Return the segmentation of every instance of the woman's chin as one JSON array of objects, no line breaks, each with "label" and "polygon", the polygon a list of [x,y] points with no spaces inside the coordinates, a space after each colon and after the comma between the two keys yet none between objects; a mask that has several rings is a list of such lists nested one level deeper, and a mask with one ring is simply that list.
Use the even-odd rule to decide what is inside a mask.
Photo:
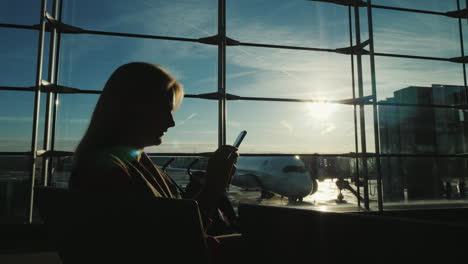
[{"label": "woman's chin", "polygon": [[153,143],[153,145],[158,145],[162,144],[162,139],[160,138],[156,138]]}]

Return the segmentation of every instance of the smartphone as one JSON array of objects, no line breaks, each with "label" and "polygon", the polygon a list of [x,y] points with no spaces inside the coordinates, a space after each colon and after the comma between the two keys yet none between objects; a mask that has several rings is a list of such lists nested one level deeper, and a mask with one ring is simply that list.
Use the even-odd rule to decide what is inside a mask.
[{"label": "smartphone", "polygon": [[[242,130],[236,139],[233,145],[234,147],[239,148],[240,145],[247,133],[246,129],[245,131],[244,129],[243,132]],[[230,153],[228,156],[228,159],[230,159],[231,155]]]},{"label": "smartphone", "polygon": [[241,131],[240,133],[236,139],[233,145],[234,147],[239,148],[240,145],[247,133],[247,131],[245,130]]}]

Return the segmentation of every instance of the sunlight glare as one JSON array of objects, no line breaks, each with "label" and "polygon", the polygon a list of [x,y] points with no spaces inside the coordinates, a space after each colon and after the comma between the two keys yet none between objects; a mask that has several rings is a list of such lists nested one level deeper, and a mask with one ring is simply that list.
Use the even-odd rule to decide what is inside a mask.
[{"label": "sunlight glare", "polygon": [[336,111],[336,104],[328,103],[307,103],[306,105],[308,114],[311,118],[319,120],[325,120],[329,119],[332,114]]}]

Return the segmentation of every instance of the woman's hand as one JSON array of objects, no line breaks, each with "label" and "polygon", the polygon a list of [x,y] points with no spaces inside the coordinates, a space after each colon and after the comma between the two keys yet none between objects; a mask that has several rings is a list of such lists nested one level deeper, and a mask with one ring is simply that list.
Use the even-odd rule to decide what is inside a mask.
[{"label": "woman's hand", "polygon": [[206,186],[213,189],[216,193],[225,193],[231,181],[232,175],[235,173],[237,160],[238,157],[237,148],[229,145],[224,145],[214,152],[210,158],[208,162],[207,173]]}]

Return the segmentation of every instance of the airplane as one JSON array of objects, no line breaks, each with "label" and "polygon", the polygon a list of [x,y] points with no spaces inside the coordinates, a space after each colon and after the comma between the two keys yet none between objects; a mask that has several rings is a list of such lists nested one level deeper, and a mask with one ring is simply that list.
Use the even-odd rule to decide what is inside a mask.
[{"label": "airplane", "polygon": [[236,173],[232,176],[231,184],[235,186],[247,189],[258,189],[262,191],[262,198],[268,198],[275,194],[285,197],[291,202],[302,202],[303,197],[310,195],[316,192],[318,187],[318,183],[306,169],[304,163],[297,157],[292,156],[264,157],[250,157],[240,156],[238,159]]},{"label": "airplane", "polygon": [[[303,198],[316,192],[318,188],[318,180],[309,173],[306,169],[302,160],[294,156],[273,156],[263,157],[239,156],[237,163],[237,169],[231,180],[232,185],[248,190],[261,190],[261,199],[267,199],[277,195],[288,198],[290,203],[301,202]],[[200,170],[192,170],[191,168],[199,159],[195,159],[187,168],[187,174],[192,177],[197,177],[198,172],[203,172]],[[162,170],[171,171],[182,170],[179,168],[172,168],[167,166],[174,160],[168,160]]]}]

